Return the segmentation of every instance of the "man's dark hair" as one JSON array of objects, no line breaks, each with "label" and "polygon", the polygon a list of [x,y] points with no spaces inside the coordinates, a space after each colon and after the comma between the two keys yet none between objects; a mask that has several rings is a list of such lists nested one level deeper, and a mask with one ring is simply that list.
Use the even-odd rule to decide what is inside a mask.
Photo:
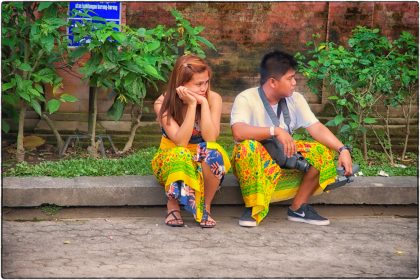
[{"label": "man's dark hair", "polygon": [[268,79],[272,77],[277,78],[282,77],[287,71],[291,69],[296,70],[297,63],[293,56],[281,51],[276,50],[266,54],[263,58],[260,65],[260,84],[263,85]]}]

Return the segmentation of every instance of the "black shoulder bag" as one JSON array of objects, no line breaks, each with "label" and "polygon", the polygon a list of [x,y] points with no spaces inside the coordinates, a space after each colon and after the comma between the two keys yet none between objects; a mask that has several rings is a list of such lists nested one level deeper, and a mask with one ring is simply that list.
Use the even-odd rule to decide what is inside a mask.
[{"label": "black shoulder bag", "polygon": [[[284,149],[282,145],[275,136],[270,137],[270,138],[260,141],[267,151],[271,157],[281,168],[290,169],[298,169],[305,172],[310,169],[310,164],[306,160],[300,153],[296,153],[289,158],[287,158],[284,152]],[[281,126],[280,125],[279,117],[283,112],[283,117],[288,129],[288,132],[291,136],[292,134],[290,127],[291,120],[285,97],[279,101],[277,109],[277,115],[275,114],[266,97],[262,88],[263,87],[259,87],[258,90],[260,97],[269,116],[273,124],[277,127]]]}]

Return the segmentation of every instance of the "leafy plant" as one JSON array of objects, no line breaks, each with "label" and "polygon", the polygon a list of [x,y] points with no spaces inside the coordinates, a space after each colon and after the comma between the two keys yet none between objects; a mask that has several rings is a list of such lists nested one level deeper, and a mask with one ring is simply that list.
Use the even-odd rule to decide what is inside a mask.
[{"label": "leafy plant", "polygon": [[405,118],[405,137],[404,146],[401,159],[404,159],[408,143],[408,139],[410,134],[410,126],[411,120],[416,112],[413,112],[413,104],[416,99],[417,95],[416,89],[418,85],[418,46],[416,38],[411,34],[407,32],[403,32],[398,39],[393,42],[391,50],[386,57],[389,62],[392,84],[392,90],[383,96],[383,104],[386,109],[385,114],[381,113],[379,109],[375,109],[376,117],[381,120],[380,129],[376,128],[371,124],[371,128],[378,141],[391,164],[395,164],[395,157],[393,151],[393,146],[390,128],[390,112],[391,108],[401,107]]},{"label": "leafy plant", "polygon": [[[2,6],[2,106],[5,116],[12,117],[18,124],[17,149],[16,157],[18,162],[24,161],[23,132],[26,109],[31,108],[48,122],[49,126],[53,125],[48,116],[58,110],[61,102],[73,102],[78,99],[66,94],[51,99],[47,102],[45,98],[45,84],[52,85],[54,95],[61,84],[61,78],[56,74],[54,64],[61,61],[66,42],[60,30],[66,26],[65,13],[63,9],[67,4],[58,2],[6,2]],[[3,131],[8,132],[10,125],[2,118]],[[61,137],[55,129],[58,146],[63,144]],[[45,110],[41,107],[45,103]]]},{"label": "leafy plant", "polygon": [[198,35],[204,30],[204,27],[202,26],[193,27],[188,20],[184,19],[184,17],[176,10],[172,10],[171,13],[175,18],[177,23],[177,32],[174,32],[174,42],[179,49],[178,52],[180,54],[188,54],[192,53],[204,58],[205,54],[201,46],[203,44],[211,49],[216,50],[215,46],[209,41],[203,37]]},{"label": "leafy plant", "polygon": [[[177,28],[169,28],[159,25],[152,29],[139,28],[134,30],[128,26],[121,26],[121,30],[113,23],[107,23],[104,19],[97,17],[90,17],[87,12],[80,12],[75,10],[74,13],[78,13],[84,18],[82,23],[77,24],[73,29],[76,41],[81,41],[81,45],[71,55],[73,62],[86,53],[90,52],[90,58],[81,69],[86,79],[89,79],[91,87],[95,88],[94,105],[96,109],[96,88],[103,87],[111,89],[115,94],[114,102],[107,114],[115,120],[119,120],[128,104],[132,106],[131,111],[132,121],[130,137],[121,153],[128,151],[132,146],[136,131],[140,125],[143,108],[143,101],[150,87],[157,89],[156,81],[165,81],[167,75],[171,70],[178,54],[178,47],[183,47],[185,52],[195,52],[204,57],[199,41],[214,49],[214,46],[198,34],[205,28],[199,27],[193,28],[187,20],[183,19],[180,13],[174,10],[172,14],[177,18]],[[91,141],[91,151],[96,151],[95,145],[95,130],[93,127]],[[96,126],[96,111],[94,111],[94,126]]]},{"label": "leafy plant", "polygon": [[392,43],[384,36],[380,35],[379,29],[374,29],[358,26],[352,33],[351,37],[348,41],[348,47],[339,46],[332,42],[325,42],[317,43],[318,35],[313,35],[313,40],[306,45],[313,48],[307,52],[308,59],[300,53],[296,54],[299,64],[299,69],[308,79],[308,86],[315,92],[319,92],[319,84],[323,82],[329,94],[328,99],[335,109],[336,117],[325,124],[329,126],[337,126],[340,135],[347,143],[361,143],[364,160],[368,159],[367,129],[378,122],[374,115],[375,109],[381,99],[394,93],[395,86],[394,81],[399,72],[396,66],[398,61],[392,56],[395,51]]},{"label": "leafy plant", "polygon": [[396,49],[394,57],[397,62],[397,74],[395,78],[397,82],[394,89],[395,96],[390,96],[389,104],[394,107],[400,105],[402,108],[405,120],[405,136],[404,147],[401,155],[401,159],[404,160],[406,154],[408,142],[411,132],[411,126],[410,128],[411,121],[415,114],[419,113],[412,109],[418,99],[418,81],[419,77],[418,52],[418,41],[412,33],[402,32],[401,36],[393,43]]}]

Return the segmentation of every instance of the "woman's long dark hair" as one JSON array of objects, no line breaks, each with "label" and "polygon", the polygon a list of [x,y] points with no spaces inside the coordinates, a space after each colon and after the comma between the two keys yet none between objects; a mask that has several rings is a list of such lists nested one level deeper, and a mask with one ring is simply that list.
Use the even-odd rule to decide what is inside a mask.
[{"label": "woman's long dark hair", "polygon": [[[167,89],[164,95],[164,99],[158,116],[161,121],[164,115],[168,116],[167,121],[171,117],[176,121],[178,125],[182,125],[184,118],[182,110],[185,105],[176,92],[176,88],[183,85],[191,80],[194,74],[198,73],[202,73],[207,70],[209,74],[209,79],[211,76],[211,70],[207,63],[202,59],[195,55],[190,54],[188,55],[184,55],[178,58],[176,62],[170,77],[168,84]],[[210,82],[207,90],[206,95],[208,95],[210,88]]]}]

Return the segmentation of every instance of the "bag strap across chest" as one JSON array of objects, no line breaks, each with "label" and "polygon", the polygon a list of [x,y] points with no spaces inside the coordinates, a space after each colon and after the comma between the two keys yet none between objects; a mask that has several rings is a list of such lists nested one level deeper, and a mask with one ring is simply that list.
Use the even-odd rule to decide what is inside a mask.
[{"label": "bag strap across chest", "polygon": [[258,90],[260,97],[269,116],[274,126],[280,127],[280,123],[279,119],[281,114],[283,113],[283,115],[284,121],[287,126],[289,135],[292,135],[292,132],[290,128],[291,119],[286,100],[287,99],[283,98],[279,101],[277,109],[277,116],[273,109],[270,105],[268,101],[262,88],[263,87],[259,87]]}]

